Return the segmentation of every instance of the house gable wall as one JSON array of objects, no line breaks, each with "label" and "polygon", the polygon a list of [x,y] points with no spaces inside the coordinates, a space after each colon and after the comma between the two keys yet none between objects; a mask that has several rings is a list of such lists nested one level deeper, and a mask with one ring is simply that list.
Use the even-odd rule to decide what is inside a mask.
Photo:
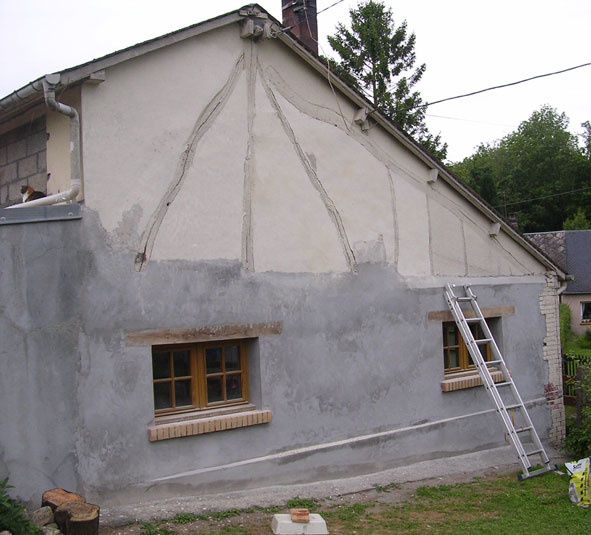
[{"label": "house gable wall", "polygon": [[[172,495],[340,477],[505,444],[502,426],[482,388],[443,393],[442,321],[429,319],[429,312],[446,310],[442,289],[445,282],[473,283],[482,307],[515,311],[499,320],[507,361],[544,440],[560,425],[560,415],[548,409],[544,385],[556,382],[555,333],[549,336],[557,285],[548,285],[544,267],[505,234],[490,238],[488,220],[441,180],[428,185],[429,169],[377,126],[364,134],[352,121],[355,109],[331,91],[321,78],[275,41],[240,40],[237,26],[230,26],[109,68],[103,84],[82,87],[81,107],[85,200],[82,221],[2,227],[0,284],[0,331],[9,333],[0,356],[12,365],[10,378],[2,374],[0,388],[23,399],[21,383],[32,392],[50,390],[45,408],[33,407],[46,427],[39,427],[49,444],[47,461],[39,444],[24,462],[16,453],[21,442],[39,443],[37,431],[14,418],[0,419],[0,477],[9,474],[24,499],[33,499],[44,486],[62,486],[83,492],[90,499],[106,505]],[[147,432],[154,422],[151,345],[129,344],[130,333],[153,330],[179,332],[215,326],[281,324],[281,332],[255,337],[256,369],[252,370],[253,404],[274,414],[269,424],[150,443]],[[31,345],[37,333],[48,334],[42,349]],[[20,414],[16,401],[7,413]]]}]

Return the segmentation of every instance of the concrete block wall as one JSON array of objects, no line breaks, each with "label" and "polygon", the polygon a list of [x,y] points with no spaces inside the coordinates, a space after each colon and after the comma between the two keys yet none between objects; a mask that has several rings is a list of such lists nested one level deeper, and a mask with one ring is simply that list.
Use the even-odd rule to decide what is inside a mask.
[{"label": "concrete block wall", "polygon": [[45,115],[0,136],[0,208],[21,202],[21,186],[30,185],[36,190],[46,193],[47,183],[47,137]]}]

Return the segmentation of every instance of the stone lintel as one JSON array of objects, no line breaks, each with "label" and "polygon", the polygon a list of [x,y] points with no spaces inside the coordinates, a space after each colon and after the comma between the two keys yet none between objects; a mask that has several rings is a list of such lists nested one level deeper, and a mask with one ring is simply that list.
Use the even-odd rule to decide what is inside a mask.
[{"label": "stone lintel", "polygon": [[127,346],[146,346],[185,343],[194,343],[234,339],[255,338],[260,336],[281,334],[283,326],[282,322],[269,322],[267,323],[256,323],[223,325],[215,325],[184,329],[166,329],[135,331],[127,332]]}]

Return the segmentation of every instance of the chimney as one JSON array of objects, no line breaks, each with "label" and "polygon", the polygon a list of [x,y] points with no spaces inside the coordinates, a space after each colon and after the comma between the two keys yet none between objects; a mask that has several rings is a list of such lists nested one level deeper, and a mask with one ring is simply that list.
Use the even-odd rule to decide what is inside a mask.
[{"label": "chimney", "polygon": [[282,0],[282,13],[283,25],[309,49],[317,55],[318,53],[317,5],[315,0]]}]

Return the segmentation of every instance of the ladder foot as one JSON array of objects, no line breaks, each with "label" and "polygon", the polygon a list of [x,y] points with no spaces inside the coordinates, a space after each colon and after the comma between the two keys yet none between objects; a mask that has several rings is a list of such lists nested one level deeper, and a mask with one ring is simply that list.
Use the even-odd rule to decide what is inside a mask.
[{"label": "ladder foot", "polygon": [[525,473],[521,473],[517,476],[519,481],[523,481],[537,476],[543,475],[549,472],[553,472],[553,471],[557,470],[557,465],[553,464],[548,464],[542,468]]}]

